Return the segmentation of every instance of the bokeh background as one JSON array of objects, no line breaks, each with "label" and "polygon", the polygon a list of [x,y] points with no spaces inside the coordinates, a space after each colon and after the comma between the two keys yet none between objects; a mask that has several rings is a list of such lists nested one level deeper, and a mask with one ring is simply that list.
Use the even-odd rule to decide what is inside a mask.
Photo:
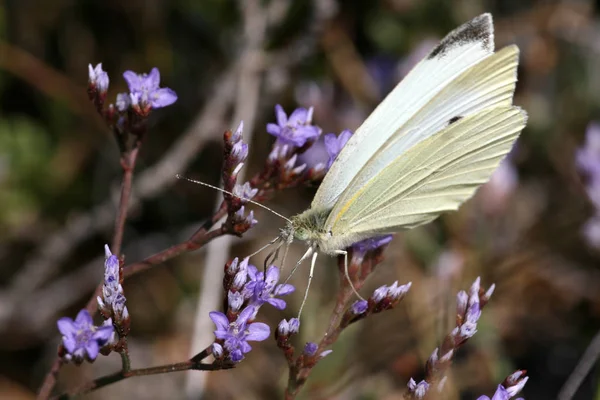
[{"label": "bokeh background", "polygon": [[[495,282],[498,287],[483,315],[477,335],[457,354],[446,393],[449,399],[473,399],[492,392],[505,376],[517,369],[527,369],[530,379],[523,393],[528,400],[555,398],[600,329],[600,251],[586,224],[597,211],[588,197],[590,177],[578,171],[576,155],[600,109],[600,3],[591,1],[441,0],[271,1],[184,0],[82,1],[0,0],[0,398],[32,399],[55,355],[59,339],[56,318],[76,315],[102,278],[103,245],[110,242],[121,170],[115,141],[86,97],[87,64],[102,62],[111,79],[109,100],[127,89],[121,72],[161,69],[162,84],[178,92],[177,104],[153,113],[136,174],[136,204],[126,227],[123,252],[128,262],[138,261],[186,238],[211,214],[220,196],[209,189],[174,179],[175,172],[218,185],[223,133],[244,119],[251,151],[246,176],[258,171],[273,142],[264,125],[274,120],[274,105],[280,103],[289,112],[298,106],[315,106],[315,122],[327,133],[356,128],[381,99],[433,45],[451,29],[485,11],[493,12],[497,47],[516,42],[522,51],[515,103],[528,110],[530,121],[509,158],[494,176],[461,210],[420,228],[396,236],[364,292],[394,280],[413,283],[413,289],[397,309],[364,320],[347,330],[330,354],[313,373],[301,399],[401,399],[409,377],[422,378],[425,360],[452,326],[456,293],[481,275],[485,287]],[[185,360],[194,347],[211,343],[213,327],[207,314],[221,293],[205,283],[220,279],[223,258],[245,256],[276,235],[283,222],[257,208],[258,225],[245,236],[177,258],[127,280],[124,286],[132,319],[131,352],[135,368]],[[271,339],[254,346],[254,350],[234,371],[182,373],[131,379],[92,393],[88,398],[179,399],[192,392],[195,399],[280,399],[287,377],[284,358]],[[297,343],[317,340],[325,329],[338,286],[334,260],[321,257]],[[81,367],[67,366],[60,372],[58,388],[64,390],[118,369],[120,358],[114,354]],[[288,216],[306,208],[316,188],[303,188],[278,194],[268,205]],[[260,317],[274,328],[279,320],[296,315],[307,274],[301,271],[292,279],[299,289],[284,312],[262,309]],[[573,398],[600,399],[599,369],[594,366]],[[298,244],[293,256],[304,250]]]}]

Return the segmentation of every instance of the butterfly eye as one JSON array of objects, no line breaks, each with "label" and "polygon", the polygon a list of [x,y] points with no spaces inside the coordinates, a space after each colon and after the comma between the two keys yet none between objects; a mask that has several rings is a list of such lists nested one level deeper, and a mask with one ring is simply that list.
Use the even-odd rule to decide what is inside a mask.
[{"label": "butterfly eye", "polygon": [[305,229],[299,228],[301,229],[297,229],[295,233],[296,238],[300,240],[307,240],[308,238],[308,231]]}]

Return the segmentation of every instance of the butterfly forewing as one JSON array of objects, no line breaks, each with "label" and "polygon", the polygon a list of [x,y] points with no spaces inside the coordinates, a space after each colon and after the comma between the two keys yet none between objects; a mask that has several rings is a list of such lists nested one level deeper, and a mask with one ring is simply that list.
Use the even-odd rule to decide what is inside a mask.
[{"label": "butterfly forewing", "polygon": [[518,64],[518,48],[514,46],[508,46],[464,72],[429,101],[427,105],[420,110],[409,120],[390,135],[380,130],[376,133],[388,136],[388,140],[358,173],[338,199],[338,203],[346,203],[374,176],[410,148],[424,139],[436,134],[450,124],[460,119],[488,108],[507,106],[511,105],[516,82],[516,72]]},{"label": "butterfly forewing", "polygon": [[[333,207],[342,193],[351,183],[363,168],[388,142],[391,133],[395,133],[397,141],[401,136],[412,135],[413,131],[408,129],[399,130],[420,111],[427,107],[433,99],[465,71],[493,54],[493,29],[491,15],[483,14],[453,31],[443,39],[437,47],[409,73],[372,113],[346,144],[329,171],[316,194],[311,206],[314,209],[328,209]],[[436,132],[436,129],[419,132],[417,142]]]}]

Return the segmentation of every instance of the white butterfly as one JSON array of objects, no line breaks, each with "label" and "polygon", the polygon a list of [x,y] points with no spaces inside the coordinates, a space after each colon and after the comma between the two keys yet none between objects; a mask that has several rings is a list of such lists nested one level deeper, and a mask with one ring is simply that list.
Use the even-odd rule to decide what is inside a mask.
[{"label": "white butterfly", "polygon": [[[288,221],[280,236],[254,254],[277,242],[289,244],[295,239],[306,242],[309,248],[293,269],[292,274],[302,261],[312,256],[309,284],[312,278],[318,252],[334,255],[345,254],[347,278],[347,247],[361,240],[412,228],[431,221],[446,211],[455,210],[474,193],[479,186],[488,181],[495,169],[510,150],[528,120],[526,112],[512,104],[517,77],[519,47],[510,45],[494,53],[493,26],[491,14],[483,14],[464,24],[448,34],[392,91],[357,130],[342,149],[319,187],[309,209],[289,219],[271,210],[277,215]],[[244,199],[263,208],[268,208],[249,199]],[[223,191],[213,185],[192,181]],[[306,299],[307,289],[300,311]]]},{"label": "white butterfly", "polygon": [[491,14],[483,14],[452,31],[399,83],[358,129],[343,148],[323,180],[308,210],[291,218],[279,239],[289,242],[295,239],[307,242],[309,248],[299,263],[312,255],[310,281],[318,252],[347,255],[344,249],[356,242],[371,237],[412,228],[431,221],[446,211],[455,210],[489,179],[494,170],[509,151],[527,122],[526,112],[512,104],[516,81],[519,49],[513,44],[494,53],[493,26]]}]

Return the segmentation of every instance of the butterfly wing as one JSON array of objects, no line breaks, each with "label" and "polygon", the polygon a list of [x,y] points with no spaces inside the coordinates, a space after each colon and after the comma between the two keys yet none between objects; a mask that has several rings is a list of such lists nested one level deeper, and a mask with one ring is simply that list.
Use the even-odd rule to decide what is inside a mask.
[{"label": "butterfly wing", "polygon": [[[362,124],[346,144],[322,182],[311,205],[312,209],[331,209],[339,197],[365,166],[391,138],[396,142],[407,136],[408,140],[404,145],[405,150],[417,140],[422,140],[440,129],[422,131],[419,137],[414,136],[406,125],[418,112],[422,110],[443,90],[467,70],[493,54],[494,48],[492,19],[490,14],[483,14],[464,24],[447,35],[436,48],[407,75]],[[443,111],[433,107],[427,107],[431,115]]]},{"label": "butterfly wing", "polygon": [[338,203],[346,203],[371,179],[400,155],[426,138],[436,135],[453,121],[475,114],[483,110],[498,107],[507,107],[511,106],[517,78],[516,72],[518,64],[518,48],[514,46],[508,46],[464,72],[435,96],[423,109],[418,111],[399,131],[401,133],[391,137],[355,176],[346,189],[338,199]]},{"label": "butterfly wing", "polygon": [[487,109],[461,119],[434,135],[413,146],[370,180],[348,201],[338,203],[331,213],[331,230],[333,238],[338,237],[338,247],[349,244],[364,237],[406,229],[431,221],[443,212],[457,209],[461,203],[470,197],[479,186],[487,181],[499,163],[509,151],[526,123],[526,113],[520,108],[512,106]]}]

